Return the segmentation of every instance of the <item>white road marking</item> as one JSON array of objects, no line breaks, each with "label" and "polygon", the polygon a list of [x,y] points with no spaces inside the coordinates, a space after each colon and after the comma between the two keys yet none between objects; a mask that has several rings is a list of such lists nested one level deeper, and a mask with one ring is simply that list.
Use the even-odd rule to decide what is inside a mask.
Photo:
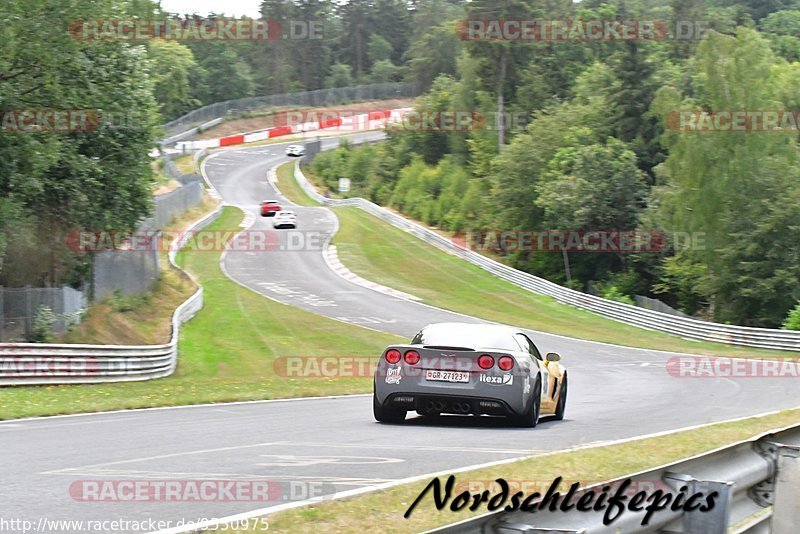
[{"label": "white road marking", "polygon": [[[431,451],[461,452],[470,453],[489,453],[529,455],[547,452],[548,451],[529,449],[507,449],[475,447],[439,446],[427,445],[414,445],[404,444],[402,448],[407,449]],[[366,449],[384,449],[397,450],[397,444],[352,443],[318,442],[301,442],[287,441],[285,442],[275,442],[275,445],[287,445],[293,447],[311,447],[342,448],[353,449],[354,447]]]},{"label": "white road marking", "polygon": [[101,477],[126,478],[138,480],[161,480],[165,479],[192,480],[260,480],[300,482],[307,481],[345,485],[366,486],[387,482],[394,479],[305,475],[273,475],[265,476],[264,473],[215,473],[147,470],[148,471],[128,470],[108,470],[99,469],[93,470],[46,473],[52,475],[75,477]]},{"label": "white road marking", "polygon": [[321,297],[315,294],[306,292],[296,287],[288,286],[278,282],[257,282],[256,285],[261,287],[268,291],[294,299],[311,306],[318,307],[334,307],[338,305],[335,301]]},{"label": "white road marking", "polygon": [[43,472],[39,474],[56,474],[78,470],[90,469],[100,467],[126,464],[186,456],[236,450],[241,450],[251,448],[272,446],[276,442],[259,443],[235,446],[189,451],[159,455],[147,457],[143,457],[117,461],[86,465],[74,468],[66,468]]},{"label": "white road marking", "polygon": [[395,463],[401,463],[406,461],[402,459],[382,457],[360,456],[304,456],[280,454],[261,454],[260,457],[274,459],[271,461],[257,463],[256,465],[267,467],[305,467],[317,465],[365,465]]},{"label": "white road marking", "polygon": [[362,317],[336,317],[336,319],[347,322],[351,323],[362,324],[394,324],[398,321],[394,319],[385,319],[377,317],[370,317],[364,316]]}]

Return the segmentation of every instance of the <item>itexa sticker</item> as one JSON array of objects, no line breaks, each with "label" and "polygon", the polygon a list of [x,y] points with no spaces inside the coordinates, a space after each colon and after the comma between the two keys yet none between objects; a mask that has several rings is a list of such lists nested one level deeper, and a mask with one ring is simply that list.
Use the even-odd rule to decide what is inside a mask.
[{"label": "itexa sticker", "polygon": [[479,381],[491,384],[506,385],[513,385],[513,375],[509,374],[505,374],[500,376],[494,376],[482,374],[483,375],[479,375]]},{"label": "itexa sticker", "polygon": [[400,366],[395,368],[388,368],[387,373],[385,378],[385,382],[389,384],[399,384],[402,378],[401,374],[401,370]]}]

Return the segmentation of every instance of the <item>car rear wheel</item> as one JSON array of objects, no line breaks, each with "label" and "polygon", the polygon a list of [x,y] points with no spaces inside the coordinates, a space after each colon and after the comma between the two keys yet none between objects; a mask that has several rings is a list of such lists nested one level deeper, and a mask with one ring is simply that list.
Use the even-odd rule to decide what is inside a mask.
[{"label": "car rear wheel", "polygon": [[536,426],[539,418],[541,406],[541,382],[537,379],[529,405],[524,414],[513,418],[513,422],[518,426],[532,428]]},{"label": "car rear wheel", "polygon": [[376,420],[380,422],[389,423],[399,423],[404,421],[406,416],[406,410],[403,410],[387,406],[380,406],[374,393],[373,394],[373,413]]},{"label": "car rear wheel", "polygon": [[566,373],[565,373],[562,380],[561,388],[555,414],[555,420],[563,420],[565,412],[568,388],[568,382]]}]

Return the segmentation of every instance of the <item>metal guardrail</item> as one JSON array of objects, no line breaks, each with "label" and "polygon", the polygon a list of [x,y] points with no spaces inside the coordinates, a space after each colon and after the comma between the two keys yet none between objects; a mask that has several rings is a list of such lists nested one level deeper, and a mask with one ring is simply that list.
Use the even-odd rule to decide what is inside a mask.
[{"label": "metal guardrail", "polygon": [[559,302],[634,326],[675,335],[691,340],[715,342],[756,348],[792,351],[800,351],[800,331],[795,331],[727,325],[672,315],[594,296],[564,287],[555,283],[508,266],[459,245],[447,238],[363,198],[333,199],[321,196],[303,174],[298,160],[295,167],[295,177],[305,192],[319,203],[329,206],[355,206],[437,247],[455,255],[517,286],[535,293],[552,297]]},{"label": "metal guardrail", "polygon": [[224,121],[224,117],[218,117],[208,121],[198,126],[176,134],[161,140],[160,142],[160,146],[164,147],[172,144],[197,134],[221,123]]},{"label": "metal guardrail", "polygon": [[199,123],[205,123],[200,128],[210,127],[208,121],[221,120],[230,116],[236,116],[244,113],[271,107],[284,106],[309,106],[313,107],[342,104],[347,102],[412,97],[419,96],[420,84],[401,82],[386,82],[381,83],[306,91],[245,98],[214,103],[197,109],[164,125],[164,129],[168,138],[161,142],[163,146],[196,133],[195,128]]},{"label": "metal guardrail", "polygon": [[[203,289],[198,283],[198,290],[175,310],[172,317],[170,342],[165,344],[133,346],[127,345],[52,344],[26,343],[0,343],[0,385],[26,385],[72,383],[88,383],[145,380],[168,376],[173,373],[177,365],[179,329],[181,325],[193,317],[203,307]],[[171,244],[168,256],[171,265],[186,279],[196,283],[193,277],[177,265],[175,258],[178,252],[192,236],[192,231],[186,231]],[[200,230],[215,220],[222,211],[222,206],[193,224],[189,230]]]},{"label": "metal guardrail", "polygon": [[[534,512],[516,510],[512,512],[500,511],[486,514],[431,531],[440,534],[538,533],[551,532],[598,534],[614,533],[679,532],[688,534],[764,533],[779,534],[796,534],[800,526],[800,424],[776,431],[684,460],[646,471],[589,486],[575,493],[571,503],[576,504],[584,493],[591,491],[599,494],[604,486],[610,486],[612,495],[625,479],[630,479],[626,509],[617,520],[608,525],[602,523],[604,512],[581,512],[575,507],[566,512],[560,510],[552,511],[548,507]],[[698,510],[686,512],[680,507],[674,511],[669,504],[665,509],[655,512],[646,526],[641,525],[646,511],[632,511],[627,507],[633,492],[646,488],[649,495],[660,489],[663,493],[678,494],[684,485],[688,494],[720,492],[713,508],[705,512]]]}]

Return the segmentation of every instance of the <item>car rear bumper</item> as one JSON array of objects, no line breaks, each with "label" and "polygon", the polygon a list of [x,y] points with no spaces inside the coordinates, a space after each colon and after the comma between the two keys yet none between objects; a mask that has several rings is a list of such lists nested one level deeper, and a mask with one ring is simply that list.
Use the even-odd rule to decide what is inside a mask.
[{"label": "car rear bumper", "polygon": [[509,416],[519,415],[502,399],[484,397],[476,397],[460,395],[443,395],[424,393],[391,393],[386,399],[383,405],[417,412],[421,414],[434,413],[440,413]]}]

